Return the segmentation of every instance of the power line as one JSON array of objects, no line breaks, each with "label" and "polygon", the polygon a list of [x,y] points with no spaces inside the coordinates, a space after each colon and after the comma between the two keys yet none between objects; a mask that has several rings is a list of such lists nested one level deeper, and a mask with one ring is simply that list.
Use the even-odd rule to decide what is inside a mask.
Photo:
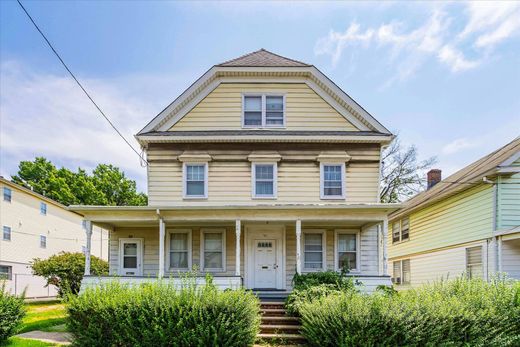
[{"label": "power line", "polygon": [[110,125],[116,132],[125,142],[139,157],[143,161],[147,164],[148,163],[141,153],[139,153],[125,137],[117,128],[103,111],[93,99],[73,73],[50,42],[31,16],[26,9],[19,0],[16,0],[24,12],[37,30],[64,67],[84,93],[96,108]]}]

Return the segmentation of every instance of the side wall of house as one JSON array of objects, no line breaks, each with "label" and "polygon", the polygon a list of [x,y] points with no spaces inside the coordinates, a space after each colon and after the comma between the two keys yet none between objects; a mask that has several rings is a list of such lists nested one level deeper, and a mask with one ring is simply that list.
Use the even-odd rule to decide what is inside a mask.
[{"label": "side wall of house", "polygon": [[[499,176],[497,180],[497,230],[509,229],[520,226],[520,174],[517,173],[511,176]],[[514,164],[514,166],[520,166],[520,160],[517,160]]]}]

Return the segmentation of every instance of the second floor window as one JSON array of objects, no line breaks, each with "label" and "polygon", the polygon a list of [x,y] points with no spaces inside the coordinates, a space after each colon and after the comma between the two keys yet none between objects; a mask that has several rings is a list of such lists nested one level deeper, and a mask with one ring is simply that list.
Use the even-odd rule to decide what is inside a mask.
[{"label": "second floor window", "polygon": [[46,248],[47,244],[47,240],[46,236],[42,235],[40,235],[40,247],[42,248]]},{"label": "second floor window", "polygon": [[339,164],[325,164],[321,163],[321,199],[345,199],[345,165],[341,163]]},{"label": "second floor window", "polygon": [[243,100],[243,127],[250,127],[254,128],[265,127],[285,127],[285,99],[283,95],[244,95]]},{"label": "second floor window", "polygon": [[12,190],[10,188],[4,187],[3,190],[3,200],[7,202],[11,202],[12,194]]},{"label": "second floor window", "polygon": [[191,164],[186,163],[184,166],[184,198],[207,198],[207,184],[208,168],[207,163],[203,163]]},{"label": "second floor window", "polygon": [[46,215],[47,213],[47,204],[43,202],[40,202],[40,214],[42,215]]},{"label": "second floor window", "polygon": [[253,164],[252,168],[252,172],[253,182],[252,181],[253,197],[256,198],[276,198],[276,188],[277,164]]},{"label": "second floor window", "polygon": [[5,241],[11,241],[11,228],[7,226],[3,226],[3,235],[2,239]]}]

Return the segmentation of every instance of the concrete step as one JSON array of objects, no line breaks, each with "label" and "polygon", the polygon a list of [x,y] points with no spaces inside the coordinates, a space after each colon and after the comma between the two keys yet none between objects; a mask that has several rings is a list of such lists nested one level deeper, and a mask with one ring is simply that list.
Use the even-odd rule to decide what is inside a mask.
[{"label": "concrete step", "polygon": [[276,334],[285,333],[293,333],[291,334],[299,333],[301,326],[299,325],[284,325],[280,324],[276,325],[263,324],[261,325],[260,326],[260,332],[263,333],[278,333]]},{"label": "concrete step", "polygon": [[285,316],[273,316],[271,317],[262,317],[261,320],[261,324],[266,325],[299,325],[299,318],[297,317]]},{"label": "concrete step", "polygon": [[306,341],[304,337],[302,335],[298,334],[284,334],[266,333],[262,333],[257,335],[257,337],[263,341],[268,342],[273,342],[279,344],[283,343],[286,344],[292,344],[303,343]]}]

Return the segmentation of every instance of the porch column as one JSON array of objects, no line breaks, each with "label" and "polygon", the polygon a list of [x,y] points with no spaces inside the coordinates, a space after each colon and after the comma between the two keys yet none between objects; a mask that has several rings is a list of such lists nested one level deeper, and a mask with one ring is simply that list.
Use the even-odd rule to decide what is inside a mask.
[{"label": "porch column", "polygon": [[240,245],[241,227],[241,220],[237,219],[236,221],[235,230],[235,235],[236,241],[235,239],[236,247],[236,251],[235,249],[236,257],[236,263],[235,274],[236,276],[240,276],[240,259],[241,253],[240,255],[241,249]]},{"label": "porch column", "polygon": [[497,239],[498,243],[497,256],[498,265],[497,269],[500,274],[503,270],[502,261],[502,236],[498,236]]},{"label": "porch column", "polygon": [[158,277],[160,278],[164,277],[165,269],[165,225],[164,221],[161,217],[159,220],[159,268]]},{"label": "porch column", "polygon": [[84,276],[90,276],[91,272],[91,250],[92,228],[92,222],[88,220],[85,221],[86,242],[85,259],[85,263]]},{"label": "porch column", "polygon": [[296,220],[296,272],[301,275],[301,220],[297,219],[299,220]]},{"label": "porch column", "polygon": [[388,260],[387,247],[388,227],[388,219],[386,216],[383,220],[383,270],[383,275],[388,275]]}]

